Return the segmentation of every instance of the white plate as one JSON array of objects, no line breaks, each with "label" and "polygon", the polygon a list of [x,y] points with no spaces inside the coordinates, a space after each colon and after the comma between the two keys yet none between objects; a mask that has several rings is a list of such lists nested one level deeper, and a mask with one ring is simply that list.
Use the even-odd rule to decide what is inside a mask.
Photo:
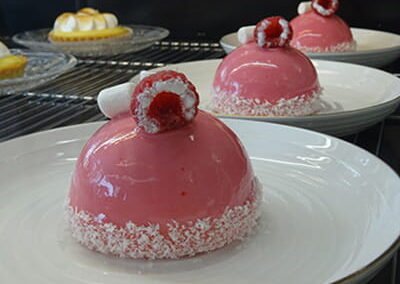
[{"label": "white plate", "polygon": [[400,181],[397,175],[385,164],[369,153],[338,139],[305,130],[278,125],[236,120],[226,120],[227,124],[240,136],[251,157],[255,171],[264,186],[264,198],[260,226],[256,234],[242,243],[237,243],[215,252],[178,261],[140,261],[119,259],[92,252],[79,245],[72,239],[63,219],[63,205],[69,186],[71,172],[80,150],[87,139],[102,123],[88,124],[36,134],[0,144],[0,283],[15,284],[38,284],[111,283],[115,284],[136,283],[270,283],[279,284],[326,283],[345,279],[351,283],[368,278],[389,259],[399,245],[400,223]]},{"label": "white plate", "polygon": [[[354,38],[357,42],[357,47],[356,51],[352,52],[322,53],[308,53],[308,56],[314,59],[320,59],[353,63],[376,67],[381,67],[395,61],[400,55],[400,35],[387,32],[365,29],[355,28],[351,28]],[[237,33],[232,33],[222,37],[220,41],[221,45],[228,54],[240,45],[237,39]]]},{"label": "white plate", "polygon": [[[323,95],[324,109],[319,113],[311,116],[295,117],[254,117],[219,115],[220,117],[247,119],[274,122],[306,128],[338,136],[345,136],[362,130],[382,120],[396,109],[400,102],[400,79],[388,73],[375,69],[358,65],[334,62],[314,60],[313,62],[317,69],[320,82],[323,88]],[[198,89],[200,96],[200,107],[210,112],[210,91],[216,69],[221,60],[205,60],[166,66],[154,70],[172,69],[185,73]],[[135,76],[131,81],[137,81],[139,76]]]}]

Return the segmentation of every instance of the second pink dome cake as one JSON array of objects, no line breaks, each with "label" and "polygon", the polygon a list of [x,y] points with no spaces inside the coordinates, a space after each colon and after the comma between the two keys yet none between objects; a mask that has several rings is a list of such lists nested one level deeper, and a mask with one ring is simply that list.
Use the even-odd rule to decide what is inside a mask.
[{"label": "second pink dome cake", "polygon": [[254,38],[226,56],[218,67],[214,78],[212,96],[212,107],[215,112],[223,114],[254,116],[296,116],[312,114],[318,110],[318,103],[321,90],[316,71],[311,61],[304,54],[288,45],[291,34],[290,26],[287,21],[280,17],[270,17],[260,22],[254,30]]},{"label": "second pink dome cake", "polygon": [[300,15],[293,19],[290,23],[293,29],[293,37],[290,44],[294,47],[299,49],[304,52],[342,52],[355,50],[356,46],[356,42],[354,40],[350,29],[346,22],[338,16],[334,14],[338,8],[339,2],[338,0],[313,0],[315,1],[299,4],[304,6],[304,10],[299,8]]},{"label": "second pink dome cake", "polygon": [[[73,175],[68,204],[68,219],[74,238],[90,249],[123,257],[156,259],[165,258],[173,259],[214,250],[235,240],[242,239],[253,230],[257,220],[260,188],[245,150],[236,135],[218,119],[202,111],[197,111],[198,97],[196,90],[183,74],[166,71],[145,78],[135,89],[132,96],[131,111],[122,111],[115,105],[118,97],[98,98],[105,106],[100,105],[101,109],[113,113],[111,119],[91,137],[81,152]],[[112,89],[106,95],[114,95]]]}]

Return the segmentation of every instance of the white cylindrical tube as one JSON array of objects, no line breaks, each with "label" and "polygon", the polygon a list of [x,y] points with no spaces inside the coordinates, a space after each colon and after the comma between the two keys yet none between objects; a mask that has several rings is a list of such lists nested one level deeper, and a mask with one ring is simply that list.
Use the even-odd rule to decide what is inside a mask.
[{"label": "white cylindrical tube", "polygon": [[100,92],[97,98],[98,105],[101,111],[106,117],[111,118],[128,111],[130,106],[132,93],[136,85],[133,83],[130,82],[126,83],[107,88],[101,91]]}]

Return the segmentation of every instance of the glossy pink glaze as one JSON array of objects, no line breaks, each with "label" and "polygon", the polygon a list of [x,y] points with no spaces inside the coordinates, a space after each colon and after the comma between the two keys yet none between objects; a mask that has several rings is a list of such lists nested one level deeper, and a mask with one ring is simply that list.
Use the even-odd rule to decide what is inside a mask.
[{"label": "glossy pink glaze", "polygon": [[291,43],[291,45],[295,47],[314,48],[319,48],[322,50],[326,50],[341,44],[351,44],[353,41],[353,37],[349,27],[341,18],[335,15],[328,17],[322,16],[313,11],[311,11],[296,17],[290,22],[293,30],[293,37]]},{"label": "glossy pink glaze", "polygon": [[248,199],[254,185],[254,175],[247,155],[237,136],[220,121],[209,114],[200,111],[193,123],[179,129],[158,134],[148,134],[138,127],[130,115],[125,114],[108,122],[93,135],[84,147],[77,162],[70,191],[70,205],[78,210],[83,210],[107,222],[122,226],[130,220],[139,226],[150,223],[160,224],[161,230],[165,230],[164,225],[172,220],[179,222],[193,221],[199,218],[219,216],[227,207],[242,205]]},{"label": "glossy pink glaze", "polygon": [[309,96],[320,89],[316,71],[310,60],[301,52],[291,47],[266,49],[259,47],[256,43],[252,42],[238,48],[228,55],[224,59],[217,69],[213,85],[215,95],[236,95],[246,99],[257,99],[261,101],[267,101],[273,104],[282,99],[288,100],[302,95]]}]

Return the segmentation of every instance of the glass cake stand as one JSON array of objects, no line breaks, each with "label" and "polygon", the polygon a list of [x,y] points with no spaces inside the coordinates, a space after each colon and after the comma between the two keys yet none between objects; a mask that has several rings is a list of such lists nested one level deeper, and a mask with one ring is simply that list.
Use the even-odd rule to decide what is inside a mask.
[{"label": "glass cake stand", "polygon": [[41,51],[59,51],[72,54],[78,56],[88,56],[92,57],[103,56],[107,56],[138,51],[144,49],[165,38],[169,35],[169,30],[159,27],[139,25],[127,25],[125,26],[131,28],[133,32],[133,36],[128,38],[89,41],[73,42],[53,43],[48,40],[48,35],[51,29],[42,29],[31,31],[22,32],[13,36],[14,42],[34,50]]},{"label": "glass cake stand", "polygon": [[31,89],[49,81],[64,73],[72,68],[77,64],[77,60],[74,56],[61,53],[49,52],[41,52],[19,49],[10,49],[11,53],[15,55],[22,55],[28,58],[28,62],[23,76],[15,78],[0,80],[0,94],[8,94],[25,91]]}]

